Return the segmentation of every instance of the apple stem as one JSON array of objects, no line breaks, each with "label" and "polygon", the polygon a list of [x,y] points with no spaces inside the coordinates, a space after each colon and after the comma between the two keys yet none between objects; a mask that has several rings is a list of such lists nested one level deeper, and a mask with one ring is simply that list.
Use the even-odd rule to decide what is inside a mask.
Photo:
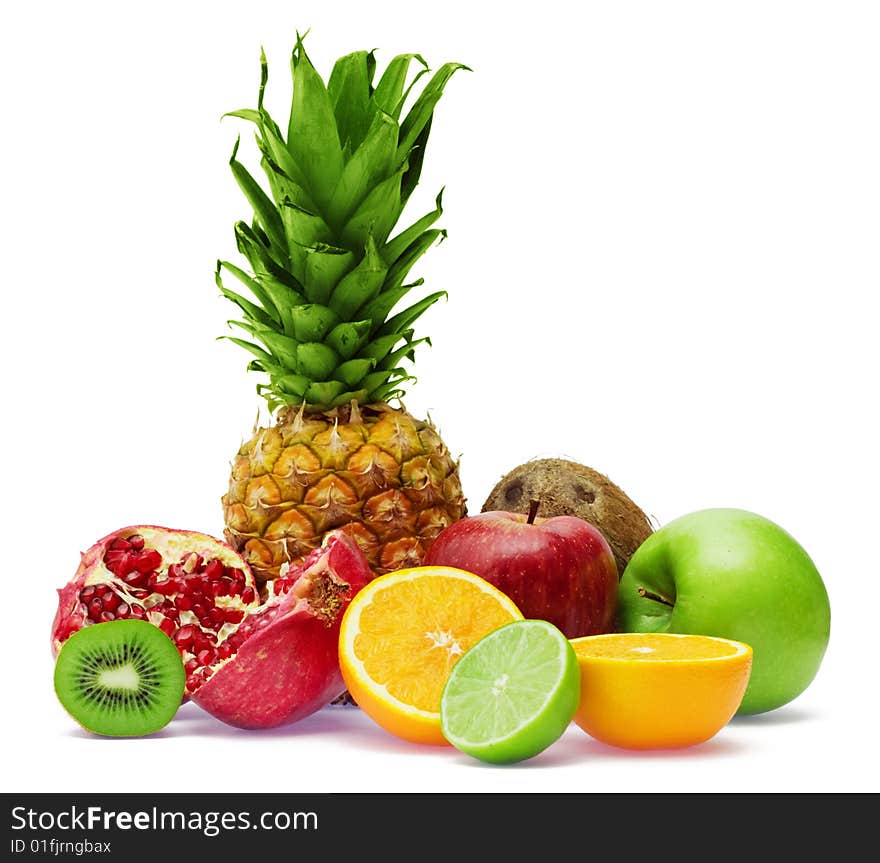
[{"label": "apple stem", "polygon": [[656,601],[671,607],[674,607],[674,601],[665,596],[649,591],[642,587],[640,587],[636,590],[641,597]]},{"label": "apple stem", "polygon": [[530,506],[527,518],[527,524],[533,524],[537,514],[540,504],[540,500],[534,499],[530,501]]}]

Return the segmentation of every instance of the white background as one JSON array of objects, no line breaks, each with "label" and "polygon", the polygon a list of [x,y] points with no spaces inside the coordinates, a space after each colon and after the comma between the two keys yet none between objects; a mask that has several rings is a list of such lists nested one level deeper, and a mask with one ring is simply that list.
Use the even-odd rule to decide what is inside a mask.
[{"label": "white background", "polygon": [[[3,453],[4,597],[3,790],[197,791],[476,790],[481,791],[878,790],[877,563],[877,316],[880,210],[880,12],[871,2],[609,2],[605,3],[189,2],[139,4],[35,2],[6,10],[2,35]],[[437,111],[422,182],[407,215],[426,213],[444,183],[448,239],[418,263],[428,289],[450,293],[420,321],[434,348],[423,348],[407,408],[432,417],[460,461],[464,487],[474,513],[503,472],[533,456],[566,455],[608,474],[660,523],[704,506],[743,506],[778,521],[805,545],[827,581],[833,616],[831,645],[813,686],[794,703],[765,716],[736,720],[707,745],[679,753],[631,754],[596,744],[574,727],[547,752],[520,767],[488,768],[457,752],[399,743],[354,709],[329,709],[297,725],[267,733],[236,732],[189,706],[163,733],[141,740],[99,740],[79,730],[54,699],[49,641],[56,589],[75,572],[79,552],[112,529],[142,521],[220,533],[228,462],[257,416],[258,400],[243,352],[218,337],[234,312],[212,283],[215,258],[235,258],[232,224],[249,213],[226,165],[235,137],[251,128],[221,113],[255,105],[261,43],[271,61],[268,106],[283,116],[289,91],[287,64],[295,29],[312,27],[307,50],[325,76],[339,54],[376,47],[380,67],[398,52],[420,51],[434,67],[453,59],[474,67],[454,77]]]}]

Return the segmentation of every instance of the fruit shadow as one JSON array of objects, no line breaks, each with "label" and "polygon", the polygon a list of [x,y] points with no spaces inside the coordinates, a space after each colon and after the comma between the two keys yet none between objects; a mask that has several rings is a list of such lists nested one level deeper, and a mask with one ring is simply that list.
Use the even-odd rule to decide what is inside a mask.
[{"label": "fruit shadow", "polygon": [[[224,724],[190,702],[182,706],[173,721],[154,737],[208,737],[228,739],[240,738],[263,739],[323,737],[344,740],[359,748],[365,748],[371,751],[403,754],[424,751],[422,747],[395,737],[382,729],[353,705],[330,705],[312,715],[292,724],[276,728],[256,731],[240,729]],[[451,747],[438,746],[429,748],[443,758],[457,753]]]},{"label": "fruit shadow", "polygon": [[743,727],[763,727],[792,725],[816,719],[816,715],[802,709],[787,707],[765,713],[739,716],[735,716],[731,721],[731,725]]},{"label": "fruit shadow", "polygon": [[611,761],[632,760],[693,760],[735,756],[747,751],[748,747],[733,740],[717,737],[698,745],[676,749],[630,750],[608,745],[591,738],[584,733],[570,730],[566,735],[543,752],[526,761],[509,764],[496,765],[480,762],[458,753],[458,759],[462,765],[485,769],[498,769],[537,770],[570,766],[590,759]]}]

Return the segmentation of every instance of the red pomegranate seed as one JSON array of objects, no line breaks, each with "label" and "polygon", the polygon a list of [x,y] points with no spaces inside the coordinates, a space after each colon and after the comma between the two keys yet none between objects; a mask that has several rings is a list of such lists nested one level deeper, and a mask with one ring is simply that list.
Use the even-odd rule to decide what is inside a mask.
[{"label": "red pomegranate seed", "polygon": [[204,605],[200,603],[194,603],[191,609],[194,614],[200,619],[201,619],[205,616],[206,610]]},{"label": "red pomegranate seed", "polygon": [[244,619],[244,612],[240,610],[228,608],[223,611],[223,614],[226,622],[233,624],[238,624]]},{"label": "red pomegranate seed", "polygon": [[225,616],[223,610],[216,608],[211,608],[208,614],[208,616],[214,628],[218,628],[222,626],[225,621]]},{"label": "red pomegranate seed", "polygon": [[175,627],[176,629],[174,621],[164,618],[159,625],[159,627],[164,633],[170,637],[174,633]]},{"label": "red pomegranate seed", "polygon": [[131,616],[136,618],[143,619],[146,614],[145,610],[142,606],[136,605],[131,607]]},{"label": "red pomegranate seed", "polygon": [[241,594],[241,598],[244,603],[252,603],[254,600],[256,595],[253,587],[248,586],[244,589]]},{"label": "red pomegranate seed", "polygon": [[104,610],[108,611],[115,612],[121,601],[119,596],[111,591],[102,597],[102,602]]},{"label": "red pomegranate seed", "polygon": [[215,558],[209,561],[206,565],[203,576],[212,581],[222,578],[224,571],[224,567],[220,560]]},{"label": "red pomegranate seed", "polygon": [[146,573],[142,573],[136,570],[123,577],[126,584],[132,587],[136,587],[141,588],[146,586],[148,578]]},{"label": "red pomegranate seed", "polygon": [[192,658],[186,662],[184,666],[187,675],[191,674],[199,667],[199,663],[197,659]]},{"label": "red pomegranate seed", "polygon": [[135,558],[130,555],[125,555],[120,558],[118,562],[112,570],[117,577],[123,578],[131,572],[134,568]]},{"label": "red pomegranate seed", "polygon": [[229,589],[229,582],[224,579],[219,579],[212,582],[211,587],[211,596],[216,597],[228,595]]},{"label": "red pomegranate seed", "polygon": [[143,549],[144,545],[144,539],[140,534],[136,534],[128,537],[128,541],[134,550],[139,551]]},{"label": "red pomegranate seed", "polygon": [[128,551],[132,545],[130,541],[120,537],[114,539],[110,545],[109,548],[116,551]]},{"label": "red pomegranate seed", "polygon": [[185,595],[181,595],[176,598],[174,602],[177,609],[181,611],[189,611],[192,607],[192,602],[190,598]]},{"label": "red pomegranate seed", "polygon": [[97,621],[103,610],[102,602],[98,599],[93,599],[89,604],[89,615],[91,619]]},{"label": "red pomegranate seed", "polygon": [[149,549],[134,559],[134,568],[141,573],[147,573],[158,569],[162,563],[162,558],[160,553],[154,549]]},{"label": "red pomegranate seed", "polygon": [[108,622],[112,621],[116,619],[116,615],[111,612],[105,611],[101,613],[100,618],[99,617],[100,622]]},{"label": "red pomegranate seed", "polygon": [[234,633],[224,642],[229,645],[232,649],[237,651],[246,637],[246,633],[242,629]]},{"label": "red pomegranate seed", "polygon": [[117,618],[129,618],[131,611],[130,606],[126,603],[122,602],[115,611]]},{"label": "red pomegranate seed", "polygon": [[174,637],[175,642],[179,645],[185,645],[191,642],[195,633],[195,627],[191,624],[186,624],[178,630]]},{"label": "red pomegranate seed", "polygon": [[187,690],[191,693],[194,692],[198,689],[201,681],[197,679],[195,675],[190,675],[186,677],[185,685]]},{"label": "red pomegranate seed", "polygon": [[213,648],[213,643],[203,631],[199,630],[193,640],[194,652],[198,653],[198,652],[209,648]]},{"label": "red pomegranate seed", "polygon": [[182,562],[181,566],[184,572],[188,574],[191,574],[196,571],[201,567],[203,560],[200,555],[194,552],[190,552]]},{"label": "red pomegranate seed", "polygon": [[225,642],[218,647],[217,651],[219,658],[226,659],[230,657],[234,654],[234,649],[227,643]]},{"label": "red pomegranate seed", "polygon": [[165,584],[171,580],[167,577],[158,573],[153,573],[148,576],[147,583],[150,589],[155,589],[160,584]]},{"label": "red pomegranate seed", "polygon": [[216,660],[216,655],[214,650],[210,649],[202,649],[197,655],[198,662],[203,665],[212,665]]},{"label": "red pomegranate seed", "polygon": [[84,587],[80,593],[80,599],[83,601],[88,601],[95,593],[95,588],[93,585],[89,585]]}]

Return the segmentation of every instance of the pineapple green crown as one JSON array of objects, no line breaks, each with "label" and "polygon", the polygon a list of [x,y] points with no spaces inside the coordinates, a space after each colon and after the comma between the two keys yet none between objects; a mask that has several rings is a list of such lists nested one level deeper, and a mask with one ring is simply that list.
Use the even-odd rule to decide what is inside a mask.
[{"label": "pineapple green crown", "polygon": [[[400,365],[425,338],[414,339],[413,322],[446,292],[435,292],[389,317],[400,300],[424,280],[406,281],[413,264],[446,232],[433,226],[442,213],[440,192],[435,209],[391,237],[405,205],[418,181],[435,108],[449,79],[463,64],[447,63],[432,75],[402,120],[403,107],[417,82],[430,70],[417,53],[394,56],[374,87],[376,63],[373,52],[359,51],[337,59],[326,86],[308,58],[299,35],[292,54],[293,96],[286,138],[262,104],[269,71],[263,52],[257,108],[234,111],[229,114],[253,122],[269,194],[237,159],[238,140],[230,162],[234,176],[255,212],[251,224],[241,221],[235,225],[236,245],[249,264],[250,273],[227,261],[218,261],[215,280],[223,295],[237,305],[245,318],[228,322],[246,331],[253,340],[226,337],[255,356],[247,368],[267,374],[269,383],[257,385],[272,410],[283,404],[303,404],[323,410],[355,400],[364,404],[401,397],[403,384],[412,378]],[[252,301],[225,287],[221,275],[224,269],[248,288]],[[421,67],[407,87],[406,79],[413,60]]]}]

